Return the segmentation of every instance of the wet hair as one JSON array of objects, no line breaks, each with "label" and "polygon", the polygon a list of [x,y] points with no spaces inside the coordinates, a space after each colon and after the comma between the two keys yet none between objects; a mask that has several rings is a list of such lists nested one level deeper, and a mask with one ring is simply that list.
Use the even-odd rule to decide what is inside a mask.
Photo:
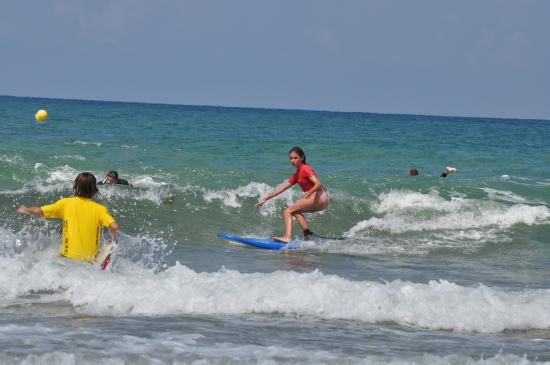
[{"label": "wet hair", "polygon": [[117,171],[112,170],[107,173],[108,178],[109,177],[110,177],[114,178],[118,180],[118,175]]},{"label": "wet hair", "polygon": [[96,184],[96,179],[94,175],[88,172],[81,172],[75,179],[73,187],[73,191],[75,196],[86,198],[92,198],[98,191]]},{"label": "wet hair", "polygon": [[289,154],[293,152],[297,153],[302,159],[303,157],[303,163],[306,164],[306,157],[304,152],[300,147],[296,146],[292,148],[291,148],[289,152],[288,152]]},{"label": "wet hair", "polygon": [[417,176],[419,173],[417,169],[415,168],[410,168],[409,171],[409,176]]}]

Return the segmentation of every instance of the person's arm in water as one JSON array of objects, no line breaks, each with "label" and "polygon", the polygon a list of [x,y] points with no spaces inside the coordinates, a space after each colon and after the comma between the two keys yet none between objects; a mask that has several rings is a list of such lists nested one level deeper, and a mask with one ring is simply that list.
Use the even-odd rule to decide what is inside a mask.
[{"label": "person's arm in water", "polygon": [[28,207],[24,205],[21,205],[20,207],[16,209],[16,212],[20,214],[31,214],[36,216],[43,217],[44,215],[44,213],[41,207]]},{"label": "person's arm in water", "polygon": [[120,227],[119,227],[118,223],[114,222],[109,225],[109,229],[111,237],[113,241],[118,242],[119,230]]},{"label": "person's arm in water", "polygon": [[310,196],[317,191],[321,189],[323,185],[322,184],[319,178],[318,178],[314,175],[310,176],[309,175],[309,180],[314,183],[314,185],[311,189],[304,193],[303,197],[307,199]]},{"label": "person's arm in water", "polygon": [[282,184],[264,197],[259,200],[256,204],[256,208],[260,208],[266,201],[280,194],[292,186],[287,180],[286,182]]},{"label": "person's arm in water", "polygon": [[441,177],[447,177],[448,175],[449,174],[455,172],[457,169],[453,167],[447,166],[444,171],[440,176]]}]

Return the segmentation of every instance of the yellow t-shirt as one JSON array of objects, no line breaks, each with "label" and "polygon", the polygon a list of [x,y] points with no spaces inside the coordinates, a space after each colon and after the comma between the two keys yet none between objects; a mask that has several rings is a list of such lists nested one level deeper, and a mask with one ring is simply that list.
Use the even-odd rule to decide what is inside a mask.
[{"label": "yellow t-shirt", "polygon": [[69,198],[63,198],[52,204],[41,207],[45,218],[59,218],[63,219],[63,238],[61,250],[61,255],[69,258],[92,262],[95,261],[99,248],[101,235],[101,226],[107,227],[115,221],[104,206],[93,201],[91,199],[79,197],[73,197]]}]

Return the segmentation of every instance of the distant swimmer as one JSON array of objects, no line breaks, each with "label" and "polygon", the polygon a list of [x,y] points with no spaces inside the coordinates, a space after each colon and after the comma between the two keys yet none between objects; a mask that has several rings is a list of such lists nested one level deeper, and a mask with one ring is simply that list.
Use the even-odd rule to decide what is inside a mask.
[{"label": "distant swimmer", "polygon": [[95,176],[88,172],[82,172],[75,179],[73,186],[74,197],[63,198],[52,204],[39,207],[29,207],[22,205],[15,211],[20,214],[30,214],[47,218],[54,218],[63,219],[63,233],[61,255],[68,258],[89,262],[95,262],[100,247],[101,231],[101,226],[109,228],[111,238],[116,241],[118,239],[119,225],[104,206],[91,200],[98,191]]},{"label": "distant swimmer", "polygon": [[98,182],[97,185],[131,185],[127,180],[118,178],[118,174],[117,171],[112,170],[107,173],[106,178],[102,181]]},{"label": "distant swimmer", "polygon": [[292,241],[293,219],[294,216],[302,228],[305,240],[312,239],[313,234],[309,229],[308,223],[303,214],[321,211],[326,209],[329,204],[329,197],[323,185],[314,170],[306,162],[306,157],[304,151],[299,147],[293,147],[289,152],[289,157],[291,165],[296,168],[296,173],[289,178],[289,180],[278,187],[257,202],[256,207],[259,208],[268,200],[280,194],[297,183],[300,185],[304,193],[302,198],[283,211],[285,230],[283,237],[274,237],[274,240],[285,243]]},{"label": "distant swimmer", "polygon": [[[447,177],[447,175],[456,171],[457,171],[457,169],[453,167],[447,166],[444,171],[440,176],[441,177]],[[411,168],[410,168],[408,172],[408,176],[418,176],[419,174],[419,170],[413,167]]]},{"label": "distant swimmer", "polygon": [[441,177],[447,177],[447,175],[456,171],[457,171],[457,169],[453,167],[447,166],[444,171],[440,176]]}]

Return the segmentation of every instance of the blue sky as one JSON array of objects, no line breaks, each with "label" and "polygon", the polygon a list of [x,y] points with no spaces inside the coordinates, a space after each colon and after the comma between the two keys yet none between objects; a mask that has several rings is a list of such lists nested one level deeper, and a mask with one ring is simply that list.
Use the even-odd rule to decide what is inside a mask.
[{"label": "blue sky", "polygon": [[23,1],[2,2],[0,6],[1,95],[7,95],[183,104],[394,113],[550,119],[550,0],[344,0],[340,1],[260,0],[179,1],[173,0],[72,0]]}]

